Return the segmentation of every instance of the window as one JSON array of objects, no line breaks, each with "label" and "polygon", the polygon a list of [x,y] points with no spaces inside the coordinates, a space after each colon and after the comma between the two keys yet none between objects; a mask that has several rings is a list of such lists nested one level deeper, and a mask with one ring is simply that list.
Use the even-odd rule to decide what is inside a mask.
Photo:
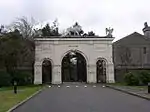
[{"label": "window", "polygon": [[143,54],[146,54],[146,47],[143,47]]}]

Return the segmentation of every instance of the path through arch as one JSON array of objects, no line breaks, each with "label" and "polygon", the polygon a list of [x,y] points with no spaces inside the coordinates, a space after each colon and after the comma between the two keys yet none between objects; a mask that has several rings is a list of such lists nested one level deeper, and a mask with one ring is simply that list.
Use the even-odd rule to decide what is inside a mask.
[{"label": "path through arch", "polygon": [[96,63],[96,69],[97,67],[96,71],[97,79],[97,83],[106,83],[106,61],[103,59],[99,59]]},{"label": "path through arch", "polygon": [[77,52],[72,51],[68,53],[67,53],[62,60],[62,82],[86,82],[87,80],[87,65],[86,60],[83,55]]},{"label": "path through arch", "polygon": [[52,65],[50,60],[45,59],[42,64],[42,83],[47,83],[45,84],[50,83],[51,83],[52,79]]}]

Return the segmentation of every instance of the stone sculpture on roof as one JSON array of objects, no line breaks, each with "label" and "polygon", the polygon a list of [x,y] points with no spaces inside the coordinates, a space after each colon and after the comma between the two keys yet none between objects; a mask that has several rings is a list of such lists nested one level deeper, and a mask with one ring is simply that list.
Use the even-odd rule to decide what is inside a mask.
[{"label": "stone sculpture on roof", "polygon": [[112,37],[112,33],[114,29],[109,27],[110,28],[106,28],[106,36],[111,37]]},{"label": "stone sculpture on roof", "polygon": [[82,33],[83,35],[83,31],[81,26],[76,22],[72,27],[67,28],[66,33],[65,31],[65,36],[81,36]]}]

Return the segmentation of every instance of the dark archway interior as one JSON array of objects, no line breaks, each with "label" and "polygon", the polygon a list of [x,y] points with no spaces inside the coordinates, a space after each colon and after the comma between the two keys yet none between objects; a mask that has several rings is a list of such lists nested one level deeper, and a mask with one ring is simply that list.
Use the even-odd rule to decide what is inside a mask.
[{"label": "dark archway interior", "polygon": [[96,64],[97,68],[97,82],[100,83],[106,83],[106,62],[103,60],[98,60]]},{"label": "dark archway interior", "polygon": [[50,61],[48,60],[44,60],[42,64],[42,83],[51,83],[52,77],[52,66]]},{"label": "dark archway interior", "polygon": [[80,53],[76,52],[71,52],[66,55],[65,56],[62,61],[62,81],[65,82],[86,82],[87,76],[86,61],[85,59]]}]

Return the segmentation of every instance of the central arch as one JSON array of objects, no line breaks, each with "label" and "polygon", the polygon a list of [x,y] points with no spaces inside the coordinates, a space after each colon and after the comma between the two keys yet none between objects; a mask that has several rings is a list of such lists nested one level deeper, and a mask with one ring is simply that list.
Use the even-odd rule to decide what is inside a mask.
[{"label": "central arch", "polygon": [[63,66],[61,66],[62,76],[62,82],[87,82],[87,63],[85,58],[82,54],[77,51],[69,51],[71,52],[67,52],[67,54],[63,57],[61,65]]}]

